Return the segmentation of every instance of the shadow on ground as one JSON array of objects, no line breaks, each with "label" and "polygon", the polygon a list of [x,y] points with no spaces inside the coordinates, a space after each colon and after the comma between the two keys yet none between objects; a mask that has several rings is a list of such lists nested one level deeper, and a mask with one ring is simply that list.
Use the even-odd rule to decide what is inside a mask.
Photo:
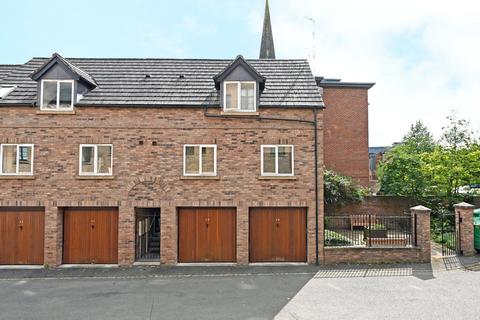
[{"label": "shadow on ground", "polygon": [[429,264],[410,264],[408,265],[338,265],[326,267],[322,267],[314,277],[315,278],[358,278],[381,277],[406,277],[413,276],[423,280],[428,280],[434,278],[432,266]]}]

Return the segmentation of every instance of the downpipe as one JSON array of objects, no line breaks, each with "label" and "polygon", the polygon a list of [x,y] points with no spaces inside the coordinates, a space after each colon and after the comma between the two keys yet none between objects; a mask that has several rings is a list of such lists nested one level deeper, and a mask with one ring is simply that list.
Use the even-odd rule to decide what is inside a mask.
[{"label": "downpipe", "polygon": [[[319,227],[318,229],[319,217],[319,197],[318,192],[319,188],[318,179],[318,129],[317,112],[318,112],[316,107],[312,107],[314,117],[313,121],[311,120],[307,120],[291,118],[265,117],[263,116],[250,116],[248,115],[240,117],[242,119],[250,119],[260,121],[280,121],[293,122],[304,123],[312,125],[314,132],[314,156],[315,194],[315,260],[315,264],[319,266],[319,247],[318,242],[319,238],[318,235]],[[208,118],[222,118],[239,119],[239,117],[230,115],[220,114],[214,114],[208,113],[208,106],[204,106],[204,116]]]}]

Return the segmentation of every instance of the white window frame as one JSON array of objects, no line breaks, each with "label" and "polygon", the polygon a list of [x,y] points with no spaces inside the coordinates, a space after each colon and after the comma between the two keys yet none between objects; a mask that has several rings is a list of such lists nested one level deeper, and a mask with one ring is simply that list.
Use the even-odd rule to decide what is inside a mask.
[{"label": "white window frame", "polygon": [[[217,176],[217,145],[213,144],[186,144],[184,145],[183,154],[183,175],[186,176]],[[186,170],[186,162],[187,160],[186,155],[186,151],[187,147],[199,147],[199,173],[187,173]],[[205,173],[203,172],[202,155],[202,148],[206,148],[207,147],[213,147],[214,151],[214,171],[213,173],[209,172]]]},{"label": "white window frame", "polygon": [[[17,176],[32,176],[33,174],[34,162],[34,145],[32,144],[0,144],[0,175],[7,176],[13,175]],[[16,151],[16,172],[14,173],[3,173],[3,150],[4,146],[16,146],[17,150]],[[23,147],[31,147],[31,152],[32,156],[31,163],[30,172],[19,172],[20,160],[20,148]]]},{"label": "white window frame", "polygon": [[[80,144],[79,149],[79,175],[82,176],[112,176],[113,174],[113,156],[114,158],[113,144]],[[111,161],[110,165],[111,169],[111,173],[98,173],[98,167],[97,169],[98,163],[98,147],[100,147],[101,146],[107,146],[111,147]],[[84,147],[93,147],[94,149],[93,161],[95,162],[93,164],[94,168],[94,172],[82,172],[82,160],[83,156],[82,149]]]},{"label": "white window frame", "polygon": [[[294,170],[294,158],[295,160],[294,151],[294,145],[261,145],[261,176],[294,176],[295,171]],[[292,162],[291,160],[292,172],[290,173],[279,173],[278,170],[279,170],[278,161],[279,157],[278,156],[278,151],[279,147],[291,147],[292,153]],[[275,148],[275,173],[268,172],[264,172],[264,148]]]},{"label": "white window frame", "polygon": [[[257,110],[257,82],[253,81],[224,81],[223,94],[223,111],[226,112],[256,112]],[[254,109],[252,110],[242,110],[241,107],[241,84],[253,84],[254,86]],[[226,100],[227,93],[227,89],[226,91],[227,84],[237,84],[237,109],[227,109],[227,98]]]},{"label": "white window frame", "polygon": [[[74,80],[60,80],[42,79],[41,82],[40,106],[40,110],[45,111],[69,111],[73,110],[74,106],[74,98],[75,100],[74,89],[75,85]],[[45,108],[43,104],[44,102],[43,98],[44,90],[44,83],[46,82],[56,82],[57,84],[57,96],[56,103],[57,101],[56,107],[55,109]],[[60,108],[60,83],[72,83],[71,104],[69,108]]]}]

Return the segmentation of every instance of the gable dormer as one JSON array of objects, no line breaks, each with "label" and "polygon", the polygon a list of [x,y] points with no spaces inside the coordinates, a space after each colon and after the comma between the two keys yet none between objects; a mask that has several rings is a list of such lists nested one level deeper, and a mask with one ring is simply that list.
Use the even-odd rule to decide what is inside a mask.
[{"label": "gable dormer", "polygon": [[233,113],[257,112],[261,93],[264,89],[266,79],[260,74],[240,55],[220,73],[214,77],[216,89],[220,91],[220,104],[224,112]]},{"label": "gable dormer", "polygon": [[69,111],[73,110],[75,104],[82,96],[96,87],[97,85],[94,79],[84,71],[77,67],[57,53],[54,53],[50,59],[32,74],[30,76],[33,80],[37,82],[37,104],[42,111]]}]

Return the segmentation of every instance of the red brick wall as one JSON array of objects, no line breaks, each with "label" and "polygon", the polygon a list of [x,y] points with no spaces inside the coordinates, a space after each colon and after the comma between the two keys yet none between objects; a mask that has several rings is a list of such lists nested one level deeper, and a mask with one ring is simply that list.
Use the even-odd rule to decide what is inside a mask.
[{"label": "red brick wall", "polygon": [[417,262],[421,261],[421,250],[418,248],[343,248],[339,247],[339,248],[330,247],[325,249],[324,254],[324,262],[329,264],[342,263],[400,263]]},{"label": "red brick wall", "polygon": [[324,146],[325,150],[324,157],[325,166],[342,174],[352,177],[365,187],[369,187],[369,165],[368,142],[368,90],[361,88],[347,88],[325,87],[323,90],[323,97],[326,107],[324,111]]},{"label": "red brick wall", "polygon": [[362,214],[387,215],[393,216],[397,215],[401,215],[405,212],[410,212],[410,208],[419,203],[412,202],[412,200],[406,197],[392,196],[366,196],[363,202],[349,203],[342,205],[335,206],[333,205],[325,205],[325,215],[339,215]]},{"label": "red brick wall", "polygon": [[[241,118],[231,119],[219,119],[205,118],[202,110],[189,108],[166,109],[144,108],[117,108],[85,107],[77,109],[74,115],[53,115],[37,114],[37,110],[31,107],[0,107],[0,143],[31,143],[35,144],[34,159],[34,179],[1,179],[0,206],[43,206],[46,211],[45,263],[52,265],[61,264],[62,250],[62,208],[72,206],[119,206],[119,263],[127,265],[134,261],[134,207],[161,207],[161,263],[174,264],[177,260],[177,229],[176,208],[184,206],[225,206],[237,208],[237,262],[248,263],[248,208],[259,206],[291,206],[306,207],[308,212],[308,262],[315,262],[315,230],[314,147],[312,126],[304,123],[250,120]],[[295,145],[295,180],[260,180],[260,145],[286,143]],[[217,144],[218,180],[205,179],[189,180],[182,179],[183,147],[187,143],[200,143]],[[78,177],[79,146],[83,143],[113,143],[113,178],[101,179],[84,179]],[[313,112],[309,109],[288,110],[272,108],[261,110],[260,115],[306,119],[313,119]],[[319,111],[319,166],[323,166],[323,113]],[[323,175],[319,176],[320,193],[319,223],[323,224]]]}]

